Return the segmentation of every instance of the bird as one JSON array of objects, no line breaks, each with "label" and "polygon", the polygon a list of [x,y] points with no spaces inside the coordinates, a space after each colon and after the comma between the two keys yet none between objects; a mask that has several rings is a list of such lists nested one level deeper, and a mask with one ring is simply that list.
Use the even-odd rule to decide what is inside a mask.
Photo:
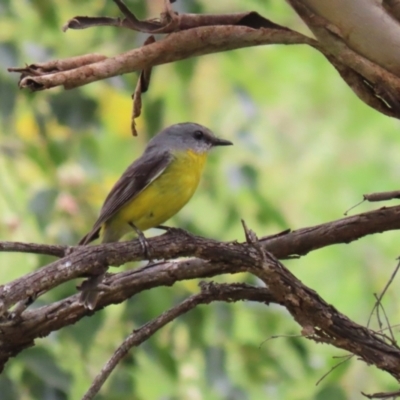
[{"label": "bird", "polygon": [[[209,151],[214,147],[232,145],[230,141],[216,137],[212,131],[204,126],[191,122],[185,122],[172,125],[164,129],[152,138],[147,145],[142,155],[129,166],[112,188],[105,200],[98,218],[90,232],[80,240],[79,245],[86,245],[99,237],[102,243],[116,242],[133,229],[147,252],[147,247],[143,232],[151,228],[158,227],[177,213],[191,198],[198,187]],[[89,279],[88,283],[81,293],[81,302],[88,308],[93,309],[97,299],[97,285],[103,277],[94,277]],[[90,286],[90,279],[93,280],[95,288]]]}]

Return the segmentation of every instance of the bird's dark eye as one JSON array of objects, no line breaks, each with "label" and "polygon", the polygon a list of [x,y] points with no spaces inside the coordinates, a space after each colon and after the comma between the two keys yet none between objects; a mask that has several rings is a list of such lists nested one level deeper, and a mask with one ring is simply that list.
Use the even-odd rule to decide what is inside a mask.
[{"label": "bird's dark eye", "polygon": [[193,135],[196,140],[200,140],[203,139],[204,135],[202,131],[198,130],[196,131],[195,131]]}]

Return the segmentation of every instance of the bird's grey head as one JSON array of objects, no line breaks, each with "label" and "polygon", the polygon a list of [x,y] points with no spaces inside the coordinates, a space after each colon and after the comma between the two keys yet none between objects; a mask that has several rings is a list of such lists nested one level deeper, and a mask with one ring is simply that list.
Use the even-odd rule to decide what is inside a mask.
[{"label": "bird's grey head", "polygon": [[154,137],[149,143],[147,147],[146,151],[166,149],[172,151],[187,150],[191,150],[198,153],[203,153],[209,151],[212,147],[219,146],[232,145],[232,142],[222,139],[217,138],[211,130],[197,123],[179,123],[166,128]]}]

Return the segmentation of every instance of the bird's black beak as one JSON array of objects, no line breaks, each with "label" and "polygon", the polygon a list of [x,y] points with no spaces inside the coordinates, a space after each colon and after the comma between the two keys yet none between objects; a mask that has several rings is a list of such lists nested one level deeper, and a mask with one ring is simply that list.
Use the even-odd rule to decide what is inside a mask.
[{"label": "bird's black beak", "polygon": [[230,141],[224,139],[216,138],[217,137],[213,138],[212,143],[213,146],[223,146],[232,145],[234,144]]}]

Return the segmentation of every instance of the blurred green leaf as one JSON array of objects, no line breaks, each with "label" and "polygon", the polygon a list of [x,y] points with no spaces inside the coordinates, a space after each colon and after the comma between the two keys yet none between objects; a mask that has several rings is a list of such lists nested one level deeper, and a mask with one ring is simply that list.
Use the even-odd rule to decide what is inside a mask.
[{"label": "blurred green leaf", "polygon": [[56,6],[51,2],[44,0],[31,0],[33,6],[39,14],[43,24],[55,29],[59,28],[59,22],[57,17]]},{"label": "blurred green leaf", "polygon": [[84,318],[77,324],[72,325],[68,327],[62,331],[62,335],[66,335],[72,338],[73,341],[77,344],[80,349],[83,358],[85,358],[90,350],[92,350],[92,346],[95,345],[95,338],[97,334],[104,324],[105,316],[103,313],[96,313],[91,316]]},{"label": "blurred green leaf", "polygon": [[97,113],[98,111],[98,104],[92,99],[85,96],[81,90],[73,90],[69,91],[64,91],[52,96],[50,103],[52,112],[57,118],[61,125],[65,125],[74,130],[76,135],[78,135],[86,128],[97,123],[98,117]]},{"label": "blurred green leaf", "polygon": [[51,219],[55,201],[58,194],[58,191],[55,189],[41,189],[34,194],[29,203],[29,207],[30,211],[34,214],[38,222],[42,229],[46,226]]},{"label": "blurred green leaf", "polygon": [[118,367],[114,374],[111,377],[109,385],[107,391],[107,400],[133,400],[136,398],[131,396],[135,391],[134,386],[134,382],[132,378],[132,374],[125,368]]},{"label": "blurred green leaf", "polygon": [[146,122],[148,132],[150,133],[150,137],[154,136],[157,133],[163,128],[162,125],[164,110],[164,101],[160,98],[153,99],[149,99],[145,93],[142,100],[143,104],[143,115]]},{"label": "blurred green leaf", "polygon": [[188,84],[192,78],[196,64],[196,60],[194,58],[190,58],[186,60],[179,61],[173,64],[178,74],[182,80]]},{"label": "blurred green leaf", "polygon": [[0,387],[1,399],[4,400],[18,400],[19,398],[18,392],[14,382],[3,372],[0,376]]},{"label": "blurred green leaf", "polygon": [[317,400],[348,400],[348,398],[345,393],[343,389],[340,386],[331,384],[327,385],[320,390],[316,395],[314,399]]},{"label": "blurred green leaf", "polygon": [[[30,374],[31,378],[29,379],[32,386],[33,391],[40,390],[47,391],[46,387],[50,389],[55,389],[64,393],[68,393],[71,383],[70,374],[61,370],[54,356],[48,350],[43,347],[33,347],[21,354],[21,359],[24,363],[26,373]],[[35,383],[34,376],[38,379]],[[57,396],[57,398],[63,398],[63,396]]]}]

